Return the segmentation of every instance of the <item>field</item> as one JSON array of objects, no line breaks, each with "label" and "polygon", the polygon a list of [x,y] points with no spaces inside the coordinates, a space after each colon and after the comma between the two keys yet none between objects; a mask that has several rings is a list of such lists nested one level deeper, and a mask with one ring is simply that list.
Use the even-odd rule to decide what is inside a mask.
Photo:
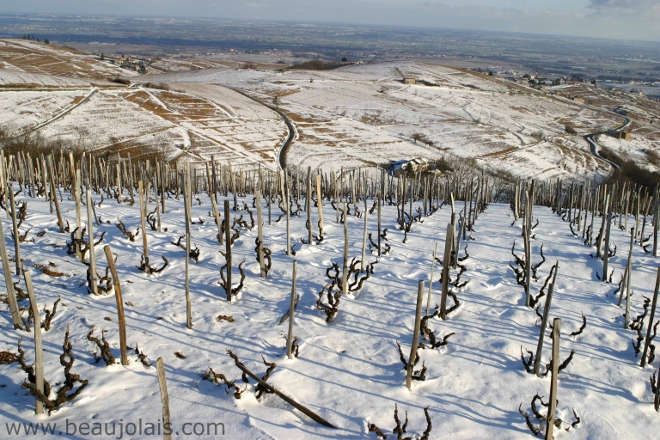
[{"label": "field", "polygon": [[[625,122],[625,117],[612,111],[611,102],[604,100],[587,105],[470,71],[426,63],[401,62],[350,66],[328,71],[285,71],[217,69],[159,75],[150,79],[175,83],[179,81],[206,83],[218,82],[240,88],[268,103],[279,106],[296,125],[297,138],[289,147],[290,165],[331,168],[366,166],[415,157],[430,160],[448,156],[475,160],[477,164],[494,172],[515,177],[546,179],[604,179],[612,170],[609,165],[593,155],[582,135],[617,128]],[[638,160],[637,143],[650,150],[657,150],[659,146],[651,131],[642,128],[634,134],[637,144],[621,144],[620,149],[630,148],[632,160]],[[654,107],[648,101],[636,116],[649,117]],[[416,84],[403,84],[403,77],[415,79]],[[574,129],[574,134],[566,132],[567,125]]]},{"label": "field", "polygon": [[[660,284],[658,261],[660,134],[658,103],[640,95],[578,82],[537,89],[478,72],[425,61],[358,63],[327,70],[288,69],[283,61],[290,53],[162,56],[141,76],[103,59],[65,47],[5,38],[0,41],[0,141],[0,218],[4,289],[0,293],[0,436],[63,438],[159,438],[169,417],[174,438],[291,439],[519,439],[544,436],[549,418],[557,439],[656,438],[660,403],[660,361],[656,355],[658,314],[650,303]],[[38,342],[33,339],[36,317],[42,322],[43,375],[52,388],[40,396]],[[612,178],[618,166],[649,176],[648,188]],[[48,405],[46,414],[35,414],[36,398]],[[630,141],[611,136],[630,128]],[[162,409],[165,374],[169,408]],[[424,168],[433,161],[445,174]],[[91,202],[76,197],[77,184]],[[14,144],[29,147],[14,156]],[[267,263],[259,263],[260,245]]]},{"label": "field", "polygon": [[[547,402],[551,379],[526,373],[520,353],[536,349],[540,318],[524,304],[524,292],[510,268],[512,244],[521,253],[521,220],[515,221],[508,203],[491,203],[480,216],[458,252],[464,271],[460,285],[452,268],[451,275],[460,306],[444,320],[432,313],[441,300],[440,264],[431,275],[434,247],[441,256],[451,212],[449,204],[414,223],[406,235],[396,225],[396,207],[384,204],[382,216],[390,252],[380,258],[370,246],[366,261],[373,264],[373,271],[360,290],[342,296],[337,315],[329,324],[316,302],[325,282],[327,268],[340,263],[345,237],[329,201],[324,201],[324,241],[309,245],[300,242],[306,235],[304,214],[291,217],[291,233],[297,266],[296,291],[300,296],[295,312],[294,333],[298,339],[298,356],[286,358],[287,323],[277,324],[289,308],[293,258],[286,255],[286,225],[277,206],[264,220],[264,245],[271,249],[272,267],[266,279],[260,278],[254,250],[257,228],[240,227],[240,236],[232,246],[235,283],[238,263],[244,261],[245,283],[231,303],[220,285],[223,259],[206,194],[193,195],[191,239],[200,259],[190,262],[191,328],[186,328],[184,251],[174,244],[185,232],[183,200],[168,196],[161,232],[146,228],[151,262],[162,265],[161,256],[170,262],[162,272],[149,275],[138,270],[142,248],[141,234],[134,242],[120,232],[115,223],[122,221],[130,233],[140,228],[139,207],[125,190],[122,203],[95,193],[96,237],[104,236],[95,251],[99,274],[107,267],[101,247],[108,243],[116,256],[126,316],[128,345],[146,356],[146,367],[132,349],[126,366],[119,365],[117,313],[113,290],[96,297],[87,292],[87,266],[65,250],[73,234],[60,233],[47,200],[27,196],[27,185],[16,203],[27,202],[26,217],[20,229],[23,267],[32,272],[35,293],[41,313],[60,300],[49,331],[43,330],[45,376],[52,384],[62,377],[58,359],[67,328],[75,357],[73,371],[89,383],[76,398],[47,416],[34,417],[34,398],[20,386],[26,376],[16,364],[0,365],[1,383],[0,424],[44,422],[57,423],[58,437],[79,438],[71,433],[85,422],[130,434],[138,424],[160,424],[161,414],[155,359],[164,358],[171,418],[178,439],[196,423],[197,438],[223,438],[214,431],[220,422],[225,437],[250,439],[377,438],[367,430],[372,423],[389,435],[395,425],[393,413],[396,404],[409,433],[419,436],[428,428],[423,409],[428,408],[432,429],[429,438],[530,438],[530,432],[518,407],[530,414],[530,401],[537,392]],[[540,266],[531,292],[535,297],[556,261],[559,265],[549,316],[561,318],[561,361],[573,353],[571,362],[559,375],[557,416],[563,421],[556,438],[587,439],[653,438],[659,416],[653,409],[649,377],[659,366],[657,359],[642,369],[632,347],[636,332],[624,328],[623,308],[617,307],[616,283],[625,270],[628,236],[613,225],[611,242],[619,251],[610,260],[614,283],[598,281],[601,263],[591,256],[596,250],[572,235],[567,224],[547,207],[536,206],[532,217],[539,222],[532,241],[534,263],[540,262],[540,245],[548,262]],[[418,367],[426,366],[425,380],[414,382],[408,391],[397,345],[401,345],[406,357],[412,343],[418,280],[424,280],[424,305],[431,276],[433,280],[426,328],[448,343],[431,349],[425,332]],[[272,394],[261,395],[240,380],[240,371],[226,352],[229,348],[249,369],[262,376],[267,361],[277,364],[267,381],[338,428],[333,430],[314,422]],[[633,246],[630,320],[642,313],[644,298],[651,298],[658,259]],[[10,311],[4,308],[0,350],[15,353],[20,338],[28,364],[34,360],[31,332],[11,329]],[[360,256],[364,219],[348,215],[349,258]],[[106,367],[95,344],[86,337],[93,327],[98,338],[102,333],[116,362]],[[239,400],[223,385],[204,379],[210,368],[237,384],[242,393]],[[61,209],[65,219],[75,225],[75,204],[65,191]],[[238,208],[230,217],[247,219],[253,197],[238,197]],[[11,222],[4,215],[2,221],[12,258]],[[549,362],[552,345],[547,335],[542,364]],[[153,193],[144,211],[152,212],[159,200]],[[375,213],[368,216],[368,232],[376,233]],[[423,209],[421,200],[412,204],[412,212]],[[24,281],[10,273],[24,292]],[[117,438],[105,430],[98,438]],[[232,193],[225,198],[233,205]]]},{"label": "field", "polygon": [[[3,120],[0,127],[11,135],[31,134],[47,140],[64,142],[91,151],[142,158],[156,155],[174,161],[192,161],[198,168],[213,158],[219,164],[230,162],[235,169],[277,168],[281,153],[288,166],[333,169],[389,165],[392,161],[452,159],[471,163],[494,174],[511,178],[560,179],[604,181],[615,169],[592,152],[583,135],[621,128],[630,117],[633,141],[602,137],[597,139],[606,149],[652,173],[660,171],[660,141],[657,121],[658,103],[630,93],[579,83],[538,90],[475,72],[426,62],[397,62],[351,65],[324,71],[288,70],[264,57],[255,56],[253,63],[244,55],[192,59],[165,57],[156,61],[159,69],[170,72],[140,76],[75,50],[21,40],[1,40],[0,57],[5,57],[0,72]],[[135,84],[123,85],[106,81],[117,76],[131,79]],[[287,118],[293,130],[291,142],[287,142],[290,130],[283,118]],[[403,78],[415,79],[415,84],[404,84]]]},{"label": "field", "polygon": [[[260,166],[274,170],[278,165],[278,153],[289,131],[278,114],[267,107],[241,94],[218,85],[178,84],[176,90],[142,87],[128,87],[108,82],[113,76],[132,77],[135,73],[68,49],[22,40],[1,40],[0,55],[8,58],[0,72],[2,102],[0,109],[3,121],[0,127],[12,137],[27,134],[37,135],[46,140],[104,154],[119,154],[137,159],[157,155],[176,161],[180,159],[201,165],[213,159],[223,164],[230,160],[234,169],[253,169]],[[45,62],[44,57],[54,58]]]},{"label": "field", "polygon": [[6,87],[13,84],[34,83],[39,85],[58,86],[80,85],[88,83],[90,80],[103,82],[121,73],[124,76],[135,76],[135,72],[124,71],[109,63],[99,60],[93,55],[85,54],[69,48],[45,44],[26,40],[6,39],[0,41],[0,62],[3,70],[0,76],[0,86]]}]

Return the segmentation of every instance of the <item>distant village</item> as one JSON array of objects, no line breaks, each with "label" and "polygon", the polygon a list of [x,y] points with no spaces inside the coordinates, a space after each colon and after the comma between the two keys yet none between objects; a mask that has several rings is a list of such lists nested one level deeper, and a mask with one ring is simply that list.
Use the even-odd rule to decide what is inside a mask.
[{"label": "distant village", "polygon": [[99,60],[108,62],[111,64],[115,64],[122,68],[129,70],[135,71],[141,74],[147,73],[147,67],[151,64],[152,60],[150,60],[129,56],[121,55],[118,60],[110,57],[106,57],[103,53],[99,53]]}]

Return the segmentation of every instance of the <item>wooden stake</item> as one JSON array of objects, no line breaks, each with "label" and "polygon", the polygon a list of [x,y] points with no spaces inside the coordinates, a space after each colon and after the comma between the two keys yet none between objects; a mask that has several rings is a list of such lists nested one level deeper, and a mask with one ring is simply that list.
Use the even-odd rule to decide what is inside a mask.
[{"label": "wooden stake", "polygon": [[553,440],[553,430],[554,426],[557,400],[557,392],[558,370],[560,361],[559,357],[560,335],[560,331],[561,319],[556,317],[553,321],[553,327],[552,336],[553,344],[552,351],[553,355],[552,362],[552,371],[550,392],[549,403],[549,407],[546,419],[546,427],[545,440]]},{"label": "wooden stake", "polygon": [[[605,236],[604,242],[605,246],[604,251],[602,255],[602,266],[603,270],[602,277],[602,281],[606,283],[608,282],[608,265],[610,256],[609,255],[610,236],[611,224],[612,216],[610,212],[607,212],[607,207],[604,219],[605,223],[605,228],[604,232]],[[606,201],[608,205],[610,199],[608,194]]]},{"label": "wooden stake", "polygon": [[640,365],[642,368],[646,366],[647,352],[649,347],[650,341],[650,336],[652,328],[654,323],[654,319],[660,287],[660,264],[657,269],[656,281],[653,299],[647,328],[647,332],[643,351],[640,363]]},{"label": "wooden stake", "polygon": [[75,178],[72,183],[75,203],[76,215],[76,227],[75,238],[77,239],[75,247],[76,257],[82,261],[83,259],[80,247],[80,241],[82,237],[82,227],[81,204],[81,174],[80,169],[76,169],[74,173]]},{"label": "wooden stake", "polygon": [[531,235],[532,207],[529,191],[525,191],[526,199],[525,210],[524,214],[523,237],[525,253],[525,265],[524,269],[525,277],[525,284],[524,288],[525,294],[525,302],[526,306],[530,307],[531,297],[530,291],[531,281],[532,255],[530,235]]},{"label": "wooden stake", "polygon": [[319,220],[319,237],[323,237],[323,219],[322,202],[323,196],[322,198],[321,183],[321,175],[317,173],[316,178],[316,182],[317,204]]},{"label": "wooden stake", "polygon": [[325,426],[332,428],[337,428],[335,426],[304,406],[294,400],[290,397],[279,390],[272,385],[268,383],[248,369],[231,351],[227,351],[234,360],[237,367],[245,374],[257,382],[263,387],[270,391],[315,421]]},{"label": "wooden stake", "polygon": [[419,338],[421,323],[422,304],[423,300],[424,280],[418,280],[418,287],[415,319],[413,339],[408,364],[406,378],[406,386],[410,391],[411,387],[412,376],[417,354],[417,350],[419,342]]},{"label": "wooden stake", "polygon": [[220,216],[217,205],[216,197],[216,193],[208,193],[211,200],[212,208],[213,213],[217,228],[218,232],[217,234],[217,238],[221,246],[224,242],[224,236]]},{"label": "wooden stake", "polygon": [[23,328],[20,317],[13,282],[12,275],[9,266],[9,262],[6,248],[4,230],[2,222],[0,220],[0,256],[2,260],[2,265],[8,300],[13,323],[15,329],[21,329]]},{"label": "wooden stake", "polygon": [[87,188],[86,193],[87,213],[89,246],[90,262],[88,269],[88,281],[90,285],[91,292],[95,295],[98,295],[96,267],[95,248],[94,240],[92,207],[93,203],[90,188]]},{"label": "wooden stake", "polygon": [[286,229],[287,241],[286,252],[288,256],[291,256],[290,221],[290,193],[288,179],[286,173],[282,173],[284,177],[283,182],[285,189],[286,218]]},{"label": "wooden stake", "polygon": [[378,193],[377,206],[377,226],[378,232],[377,230],[378,237],[377,235],[378,255],[380,258],[381,254],[381,199],[382,193],[380,193],[379,195]]},{"label": "wooden stake", "polygon": [[365,267],[366,251],[367,238],[368,226],[368,213],[367,198],[365,195],[364,202],[364,225],[363,232],[362,249],[361,256],[360,273],[364,272]]},{"label": "wooden stake", "polygon": [[148,244],[147,239],[145,218],[144,205],[144,199],[143,184],[142,180],[138,180],[139,204],[142,234],[143,252],[145,263],[145,270],[148,271],[149,261]]},{"label": "wooden stake", "polygon": [[190,226],[191,220],[191,190],[190,167],[189,161],[186,165],[185,183],[184,194],[184,206],[186,238],[185,270],[185,278],[184,282],[185,286],[186,310],[186,328],[191,329],[193,325],[192,323],[191,300],[189,281],[189,261],[191,246],[191,230]]},{"label": "wooden stake", "polygon": [[51,191],[51,196],[53,200],[55,206],[58,224],[59,229],[62,234],[65,230],[60,207],[56,188],[54,178],[54,168],[52,162],[52,157],[49,155],[48,160],[50,171],[49,175]]},{"label": "wooden stake", "polygon": [[122,293],[120,283],[111,249],[109,245],[105,245],[104,250],[107,261],[113,277],[113,287],[114,289],[117,307],[119,331],[120,342],[121,362],[124,366],[128,365],[126,337],[126,328]]},{"label": "wooden stake", "polygon": [[347,295],[348,289],[348,261],[349,245],[348,236],[347,213],[347,203],[344,199],[343,210],[343,218],[344,242],[343,264],[342,267],[342,293]]},{"label": "wooden stake", "polygon": [[453,228],[451,222],[447,227],[447,228],[443,258],[442,283],[441,307],[440,314],[441,319],[446,320],[446,305],[449,288],[448,289],[449,279],[449,272],[451,253],[453,245]]},{"label": "wooden stake", "polygon": [[231,302],[232,288],[232,281],[231,279],[232,271],[231,237],[230,232],[231,231],[230,220],[230,207],[229,200],[225,198],[224,203],[225,229],[225,247],[226,269],[226,293],[227,301]]},{"label": "wooden stake", "polygon": [[313,240],[313,229],[311,212],[312,208],[312,195],[311,174],[311,170],[308,166],[307,176],[306,195],[306,212],[307,216],[308,240],[308,244],[311,245]]},{"label": "wooden stake", "polygon": [[[33,290],[31,275],[29,270],[23,273],[29,298],[33,319],[33,323],[35,350],[35,365],[34,369],[36,390],[44,394],[44,376],[43,355],[41,331],[39,311],[36,299]],[[43,402],[38,397],[36,400],[36,414],[43,414],[44,412]]]},{"label": "wooden stake", "polygon": [[540,377],[540,369],[545,332],[547,325],[550,307],[556,278],[559,266],[558,262],[555,263],[553,277],[548,289],[545,302],[541,326],[534,363],[534,374]]},{"label": "wooden stake", "polygon": [[20,246],[19,233],[17,223],[15,202],[14,198],[13,185],[10,184],[7,189],[9,197],[10,209],[12,221],[14,243],[15,249],[15,258],[16,274],[19,278],[22,272],[21,269],[22,260],[21,259]]},{"label": "wooden stake", "polygon": [[293,259],[292,285],[291,292],[289,316],[289,323],[287,343],[287,355],[288,359],[292,359],[293,355],[292,353],[293,339],[294,313],[295,306],[296,288],[296,275],[297,261]]},{"label": "wooden stake", "polygon": [[263,226],[262,211],[261,192],[257,190],[255,197],[256,198],[255,202],[257,210],[257,217],[258,237],[257,254],[260,267],[260,274],[261,278],[267,278],[267,273],[264,259],[263,248]]},{"label": "wooden stake", "polygon": [[164,440],[171,440],[171,425],[169,405],[169,399],[163,360],[160,356],[156,362],[158,378],[162,407],[162,412],[164,432],[163,437]]},{"label": "wooden stake", "polygon": [[429,280],[429,285],[427,297],[426,310],[426,315],[430,314],[429,313],[430,304],[431,300],[432,288],[434,273],[434,269],[436,260],[437,248],[437,242],[434,242],[434,249],[432,259],[432,263],[430,275]]}]

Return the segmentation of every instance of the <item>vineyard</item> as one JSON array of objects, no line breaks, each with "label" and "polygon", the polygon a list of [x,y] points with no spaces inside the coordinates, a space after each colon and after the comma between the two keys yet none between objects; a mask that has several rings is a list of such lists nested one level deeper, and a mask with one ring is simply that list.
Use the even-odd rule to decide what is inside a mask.
[{"label": "vineyard", "polygon": [[22,153],[0,156],[1,212],[0,247],[5,285],[0,338],[1,423],[58,423],[59,438],[89,422],[99,438],[117,438],[119,426],[128,437],[183,438],[185,425],[199,427],[196,438],[415,438],[548,438],[587,439],[652,438],[657,429],[660,400],[660,362],[655,353],[660,313],[656,310],[660,278],[658,260],[659,192],[622,181],[603,185],[532,181],[509,182],[484,174],[402,173],[394,176],[378,168],[330,171],[306,169],[236,171],[212,161],[196,167],[126,159],[116,163],[99,154]]}]

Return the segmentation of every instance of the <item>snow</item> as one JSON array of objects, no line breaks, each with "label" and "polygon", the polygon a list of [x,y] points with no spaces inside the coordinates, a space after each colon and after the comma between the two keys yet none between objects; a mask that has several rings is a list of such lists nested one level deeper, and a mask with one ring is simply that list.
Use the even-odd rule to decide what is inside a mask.
[{"label": "snow", "polygon": [[47,93],[32,91],[8,91],[0,92],[0,117],[8,131],[17,131],[21,128],[34,126],[53,117],[64,109],[70,106],[76,98],[81,98],[89,92],[89,89],[83,89],[76,91],[54,91]]},{"label": "snow", "polygon": [[[524,306],[523,291],[509,268],[511,244],[521,247],[520,223],[514,224],[508,204],[491,204],[479,218],[469,241],[464,279],[470,282],[457,292],[462,306],[445,321],[431,318],[429,325],[439,337],[455,331],[446,347],[420,350],[420,357],[428,368],[426,381],[413,383],[412,391],[407,391],[395,341],[400,342],[407,357],[412,338],[417,281],[428,280],[434,243],[442,250],[450,211],[446,206],[413,226],[406,243],[396,227],[396,207],[383,206],[383,223],[393,250],[374,266],[374,273],[357,294],[342,297],[336,321],[328,324],[315,306],[317,294],[325,282],[325,269],[342,258],[343,230],[329,204],[324,204],[325,240],[319,245],[302,245],[299,238],[306,236],[304,215],[292,218],[292,235],[298,263],[296,290],[302,296],[296,310],[294,331],[300,342],[300,356],[292,361],[285,358],[286,325],[276,324],[289,307],[292,259],[285,255],[286,225],[275,206],[271,225],[265,218],[265,245],[272,249],[273,267],[266,281],[260,278],[254,250],[256,230],[243,230],[233,247],[235,265],[245,260],[246,284],[238,299],[229,304],[219,283],[222,258],[207,196],[199,194],[193,198],[192,219],[205,218],[205,224],[192,224],[192,243],[201,249],[199,264],[190,263],[193,329],[185,328],[184,252],[170,243],[185,232],[183,202],[169,197],[163,223],[168,232],[147,232],[152,264],[167,256],[171,264],[161,273],[149,276],[137,270],[141,252],[141,237],[130,243],[113,224],[98,225],[96,233],[106,232],[105,241],[95,250],[100,274],[107,265],[101,247],[108,242],[115,254],[124,297],[129,346],[138,345],[153,363],[161,355],[165,363],[172,421],[177,430],[187,422],[224,422],[227,438],[264,439],[368,438],[367,423],[374,423],[387,432],[394,426],[392,414],[396,402],[401,417],[408,412],[410,432],[421,434],[426,427],[423,410],[428,405],[433,425],[432,438],[529,438],[530,434],[517,407],[527,408],[535,392],[548,397],[549,377],[539,378],[524,372],[519,351],[535,348],[539,330],[535,313]],[[587,439],[654,438],[658,425],[647,380],[660,361],[641,369],[631,347],[635,332],[623,329],[622,313],[612,293],[615,286],[595,279],[601,264],[589,255],[595,251],[571,235],[567,224],[545,207],[535,207],[534,214],[540,221],[533,244],[535,262],[541,242],[547,259],[532,290],[535,294],[556,260],[560,264],[550,317],[562,317],[561,359],[575,349],[574,360],[559,376],[558,414],[569,422],[573,407],[582,421],[574,431],[558,433],[558,438]],[[86,266],[65,253],[68,235],[57,232],[56,221],[44,199],[27,198],[24,191],[16,197],[29,203],[22,231],[32,228],[21,249],[25,267],[32,271],[39,309],[50,308],[57,298],[63,298],[50,331],[43,333],[46,378],[53,383],[62,379],[58,360],[65,330],[69,327],[76,361],[72,370],[90,383],[77,398],[47,417],[33,415],[34,399],[20,386],[26,375],[15,365],[0,365],[3,398],[0,404],[0,428],[11,422],[37,422],[102,423],[157,422],[162,415],[155,368],[145,368],[131,352],[129,366],[95,364],[94,347],[85,337],[92,326],[105,331],[115,357],[119,357],[115,298],[110,294],[93,298],[86,292]],[[255,373],[265,372],[261,356],[278,365],[268,381],[340,428],[335,430],[318,425],[271,394],[258,401],[249,389],[240,400],[200,377],[209,367],[244,386],[226,349],[231,349]],[[658,260],[633,247],[632,317],[640,313],[643,297],[651,296]],[[107,199],[95,210],[103,221],[123,221],[131,232],[139,226],[138,206]],[[28,361],[34,359],[31,333],[12,330],[8,307],[2,307],[0,350],[16,352],[17,339],[22,338]],[[610,262],[616,282],[623,272],[628,239],[626,233],[613,226],[611,237],[619,250]],[[363,219],[349,216],[350,257],[360,255]],[[75,224],[75,210],[69,194],[64,193],[63,216]],[[67,276],[55,278],[40,272],[33,264],[49,264]],[[10,221],[2,215],[9,253],[13,256]],[[439,303],[439,270],[436,264],[432,305]],[[580,326],[582,312],[587,318],[587,327],[580,336],[568,336]],[[542,361],[548,362],[552,343],[546,341]],[[233,316],[234,323],[215,320],[218,314]],[[375,231],[375,217],[369,216],[369,231]],[[153,194],[148,211],[156,206]]]},{"label": "snow", "polygon": [[51,75],[28,73],[18,70],[12,70],[14,67],[10,65],[5,65],[0,71],[0,85],[8,86],[8,85],[31,84],[36,84],[44,86],[55,86],[64,87],[77,86],[77,87],[90,85],[88,81],[53,76]]},{"label": "snow", "polygon": [[[74,109],[65,117],[48,124],[39,131],[45,138],[64,140],[81,143],[88,146],[92,144],[99,146],[114,143],[124,139],[140,136],[173,127],[173,125],[153,114],[142,109],[136,104],[123,100],[112,91],[99,91],[90,97],[86,103]],[[93,137],[88,136],[93,133]]]},{"label": "snow", "polygon": [[[99,86],[101,92],[73,111],[52,123],[39,105],[57,91],[46,90],[21,112],[12,112],[9,104],[1,127],[14,131],[43,126],[37,133],[49,139],[83,143],[86,149],[121,151],[147,155],[160,151],[171,159],[191,160],[198,166],[214,157],[218,161],[232,159],[234,169],[253,170],[260,166],[276,170],[279,151],[289,131],[273,106],[287,114],[295,126],[296,137],[287,150],[288,166],[321,167],[326,170],[381,165],[412,158],[472,160],[496,174],[527,178],[604,181],[613,171],[608,163],[594,156],[582,135],[619,127],[624,118],[612,111],[616,103],[589,84],[550,90],[564,98],[477,73],[427,62],[400,61],[346,66],[328,71],[281,70],[272,64],[250,64],[262,69],[239,68],[239,61],[220,56],[207,60],[179,60],[183,65],[192,63],[208,67],[192,71],[132,77],[139,83],[167,83],[171,91],[139,87]],[[52,46],[18,40],[0,40],[0,85],[18,83],[70,87],[123,74],[123,70],[87,55]],[[660,166],[653,161],[659,147],[657,125],[645,100],[626,103],[633,113],[634,141],[628,144],[605,140],[609,146],[653,172]],[[22,101],[25,91],[3,91],[8,103]],[[566,98],[576,94],[600,106],[578,104]],[[418,84],[402,84],[402,77],[414,77]],[[575,135],[565,132],[569,123],[575,130]],[[425,142],[414,142],[421,134]]]},{"label": "snow", "polygon": [[[571,123],[580,135],[618,126],[624,118],[606,110],[581,105],[514,84],[466,71],[430,63],[412,62],[385,62],[348,66],[328,71],[289,70],[282,72],[231,68],[171,73],[153,76],[150,80],[167,82],[177,87],[179,83],[220,83],[247,91],[267,103],[278,95],[278,106],[293,119],[299,136],[289,149],[290,164],[331,169],[380,164],[417,157],[433,160],[448,157],[478,159],[493,171],[528,178],[533,177],[602,180],[612,172],[605,162],[595,159],[582,137],[566,133],[564,125]],[[421,134],[433,144],[417,145],[412,139],[414,134]],[[417,78],[417,85],[401,84],[403,76]],[[504,153],[509,160],[490,158]],[[539,146],[538,137],[547,141]]]}]

